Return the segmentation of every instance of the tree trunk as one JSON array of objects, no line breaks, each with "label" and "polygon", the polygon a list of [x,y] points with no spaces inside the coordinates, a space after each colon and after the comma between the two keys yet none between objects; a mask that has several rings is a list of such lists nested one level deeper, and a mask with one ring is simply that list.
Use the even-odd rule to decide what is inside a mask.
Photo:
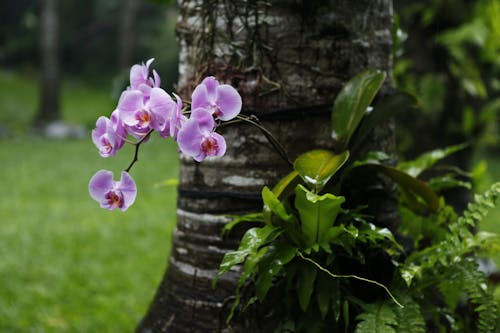
[{"label": "tree trunk", "polygon": [[[177,29],[181,46],[179,90],[184,98],[189,99],[193,89],[206,75],[215,75],[220,81],[234,85],[243,97],[244,114],[256,114],[263,123],[284,145],[292,160],[302,152],[315,148],[332,148],[330,136],[330,112],[334,97],[345,81],[364,69],[373,68],[389,71],[391,67],[391,52],[392,2],[388,0],[336,1],[319,1],[315,2],[286,0],[268,2],[262,1],[180,1],[180,17]],[[169,267],[145,317],[136,330],[141,333],[152,332],[216,332],[224,320],[225,303],[234,292],[237,273],[232,272],[223,276],[215,289],[210,287],[223,255],[237,246],[237,239],[223,239],[220,235],[221,228],[229,221],[228,214],[240,214],[262,210],[260,192],[263,185],[271,186],[290,171],[290,167],[257,130],[246,125],[227,126],[223,133],[229,146],[226,155],[221,158],[197,163],[185,156],[181,156],[177,228],[174,234],[172,255],[169,261]],[[388,125],[376,130],[373,149],[393,151],[392,128]],[[238,323],[222,332],[248,332]],[[394,210],[394,205],[390,205],[378,215],[388,223],[387,212]]]},{"label": "tree trunk", "polygon": [[35,119],[37,123],[44,122],[49,122],[60,118],[59,101],[60,90],[59,83],[59,58],[58,54],[59,34],[58,0],[44,0],[43,2],[41,17],[41,66],[41,89],[40,104],[38,113]]}]

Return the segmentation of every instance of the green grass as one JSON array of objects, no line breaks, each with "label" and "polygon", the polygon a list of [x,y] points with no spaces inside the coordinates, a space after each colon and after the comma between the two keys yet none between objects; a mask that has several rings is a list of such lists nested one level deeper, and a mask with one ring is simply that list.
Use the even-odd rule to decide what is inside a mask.
[{"label": "green grass", "polygon": [[[30,76],[19,76],[0,72],[0,124],[11,129],[13,137],[0,139],[0,160],[2,164],[0,178],[2,193],[0,197],[0,332],[131,332],[145,312],[166,267],[172,230],[175,222],[176,187],[159,187],[155,185],[166,179],[177,178],[178,162],[175,143],[155,137],[141,148],[140,161],[131,172],[138,186],[138,195],[135,203],[127,212],[102,210],[89,196],[87,188],[90,177],[99,169],[111,169],[116,174],[128,164],[132,156],[132,147],[128,147],[112,158],[104,159],[100,157],[90,140],[53,141],[19,134],[30,123],[36,100],[36,82],[30,81]],[[68,86],[66,81],[63,91],[63,115],[66,122],[92,124],[100,113],[109,115],[113,106],[105,89],[101,90],[76,81]]]}]

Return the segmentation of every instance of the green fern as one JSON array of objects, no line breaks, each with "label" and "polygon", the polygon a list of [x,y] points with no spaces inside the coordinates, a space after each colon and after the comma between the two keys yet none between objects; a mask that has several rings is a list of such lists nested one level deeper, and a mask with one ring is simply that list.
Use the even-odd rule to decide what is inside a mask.
[{"label": "green fern", "polygon": [[398,323],[397,322],[396,315],[389,305],[381,303],[379,304],[370,304],[365,307],[366,312],[359,314],[356,319],[360,322],[356,325],[355,333],[396,333],[395,327]]},{"label": "green fern", "polygon": [[399,307],[394,307],[394,310],[397,317],[397,333],[426,333],[426,327],[424,318],[421,312],[419,304],[410,297],[406,296],[401,298],[401,300],[404,306],[403,308]]},{"label": "green fern", "polygon": [[487,191],[479,195],[475,195],[473,203],[469,203],[467,210],[463,214],[457,221],[459,226],[467,225],[474,226],[479,222],[483,220],[486,216],[489,210],[490,209],[495,207],[497,198],[500,194],[500,182],[493,184]]},{"label": "green fern", "polygon": [[478,314],[477,329],[478,333],[485,333],[494,332],[496,328],[499,311],[498,307],[491,291],[488,287],[486,278],[483,272],[479,271],[476,262],[471,259],[465,259],[460,265],[456,265],[456,268],[462,280],[462,285],[468,296],[470,301],[474,307],[474,311]]}]

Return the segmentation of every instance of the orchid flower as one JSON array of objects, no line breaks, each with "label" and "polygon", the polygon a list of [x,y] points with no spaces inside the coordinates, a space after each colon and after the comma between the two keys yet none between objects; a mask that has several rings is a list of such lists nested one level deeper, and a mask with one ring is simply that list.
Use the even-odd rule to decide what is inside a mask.
[{"label": "orchid flower", "polygon": [[170,115],[175,107],[175,103],[167,93],[161,88],[153,87],[150,92],[150,98],[146,99],[141,90],[127,90],[123,92],[118,103],[118,108],[120,117],[131,134],[138,136],[145,135],[152,129],[161,132],[164,130]]},{"label": "orchid flower", "polygon": [[242,101],[241,97],[235,88],[226,84],[221,84],[213,77],[207,77],[194,89],[192,96],[192,109],[204,108],[208,110],[218,119],[225,121],[231,120],[240,113],[242,105]]},{"label": "orchid flower", "polygon": [[157,72],[153,69],[153,79],[149,75],[149,68],[150,64],[154,61],[154,58],[150,58],[145,64],[136,64],[131,67],[130,74],[130,90],[140,90],[143,94],[148,99],[152,88],[159,87],[161,82],[160,78]]},{"label": "orchid flower", "polygon": [[135,182],[126,171],[122,171],[121,178],[118,182],[113,180],[113,172],[106,170],[100,170],[92,177],[89,183],[89,193],[93,199],[100,203],[101,207],[109,210],[113,210],[119,207],[123,212],[131,205],[134,203],[137,191]]},{"label": "orchid flower", "polygon": [[109,119],[103,116],[99,117],[96,123],[96,128],[92,132],[92,138],[93,142],[99,150],[99,154],[103,157],[107,157],[115,155],[118,150],[122,147],[125,141],[126,132],[120,119],[119,119],[117,110],[115,110]]},{"label": "orchid flower", "polygon": [[217,156],[224,156],[226,149],[226,143],[224,138],[219,134],[214,132],[215,124],[211,111],[203,108],[199,108],[192,111],[189,119],[181,128],[177,137],[177,141],[181,152],[192,157],[198,162],[203,161],[206,157]]}]

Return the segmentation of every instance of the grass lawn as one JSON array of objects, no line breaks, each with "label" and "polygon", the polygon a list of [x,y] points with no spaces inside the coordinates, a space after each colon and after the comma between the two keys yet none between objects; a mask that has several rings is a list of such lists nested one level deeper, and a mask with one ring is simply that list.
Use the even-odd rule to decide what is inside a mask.
[{"label": "grass lawn", "polygon": [[[170,246],[170,237],[175,221],[176,187],[160,187],[156,185],[164,180],[178,177],[178,163],[175,145],[170,141],[154,137],[141,149],[140,162],[135,165],[131,173],[139,187],[137,201],[127,212],[103,210],[89,197],[87,187],[90,177],[101,168],[113,170],[116,174],[127,165],[132,156],[132,146],[112,158],[104,159],[99,156],[90,139],[65,141],[51,141],[19,134],[28,126],[35,109],[37,86],[30,78],[0,71],[0,125],[9,128],[10,137],[0,137],[1,184],[0,205],[0,332],[131,332],[146,310],[165,269]],[[92,125],[99,114],[109,115],[113,106],[106,89],[100,90],[78,82],[65,81],[63,88],[63,117],[67,122]]]}]

